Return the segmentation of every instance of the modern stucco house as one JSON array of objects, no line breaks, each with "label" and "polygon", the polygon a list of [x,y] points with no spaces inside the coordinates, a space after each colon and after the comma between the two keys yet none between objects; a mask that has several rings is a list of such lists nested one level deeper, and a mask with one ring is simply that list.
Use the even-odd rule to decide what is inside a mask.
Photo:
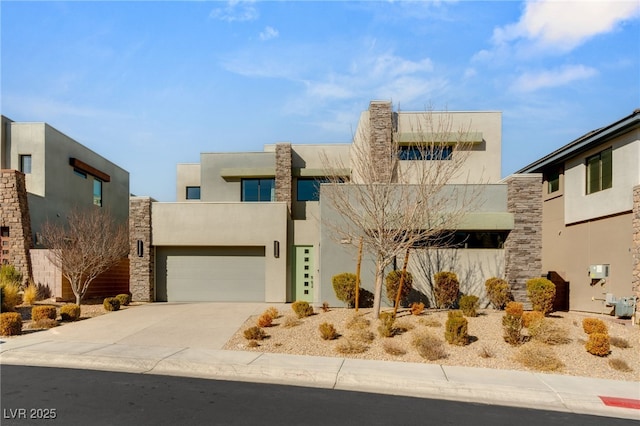
[{"label": "modern stucco house", "polygon": [[640,110],[636,110],[631,114],[605,126],[589,132],[573,141],[521,169],[518,173],[541,173],[543,177],[541,181],[543,205],[542,242],[542,273],[556,280],[566,281],[569,291],[569,306],[571,310],[595,312],[610,311],[604,305],[605,293],[611,293],[617,297],[639,296],[640,272]]},{"label": "modern stucco house", "polygon": [[53,296],[63,297],[62,279],[58,271],[54,271],[46,258],[39,236],[42,225],[48,221],[63,224],[68,212],[73,209],[93,206],[108,209],[117,221],[127,224],[129,200],[129,173],[125,170],[46,123],[40,122],[16,122],[2,115],[0,147],[0,167],[2,171],[1,243],[3,248],[0,258],[3,263],[11,263],[21,270],[25,277],[33,277],[34,281],[49,288]]},{"label": "modern stucco house", "polygon": [[[134,197],[131,201],[131,289],[134,299],[154,301],[251,301],[284,302],[304,300],[317,304],[341,305],[334,295],[331,279],[334,274],[355,271],[357,248],[332,236],[324,223],[337,213],[320,195],[330,187],[322,183],[327,173],[324,158],[344,165],[335,172],[356,185],[363,178],[352,172],[354,145],[361,144],[371,150],[388,149],[393,137],[400,137],[400,167],[415,159],[408,143],[424,113],[393,112],[389,101],[374,101],[362,115],[352,143],[316,145],[281,143],[265,146],[263,152],[202,153],[198,164],[178,164],[177,169],[177,202],[157,202],[147,197]],[[507,276],[519,296],[527,278],[540,274],[540,188],[538,175],[520,175],[501,180],[501,114],[497,112],[446,112],[433,115],[451,117],[455,125],[468,126],[469,156],[461,175],[452,179],[451,186],[473,184],[480,188],[480,201],[457,228],[464,244],[446,254],[449,263],[441,266],[458,271],[464,291],[483,296],[482,283],[491,276]],[[371,289],[373,284],[371,259],[365,259],[363,266],[363,287]],[[452,131],[442,135],[440,154],[446,153],[454,135]],[[419,274],[418,266],[412,264],[414,275]],[[432,161],[448,161],[445,155]]]}]

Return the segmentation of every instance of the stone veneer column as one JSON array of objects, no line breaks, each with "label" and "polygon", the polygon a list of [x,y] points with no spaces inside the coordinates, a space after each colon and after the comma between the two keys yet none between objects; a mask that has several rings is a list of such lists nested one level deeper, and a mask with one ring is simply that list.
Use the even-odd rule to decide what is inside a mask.
[{"label": "stone veneer column", "polygon": [[291,212],[292,200],[292,148],[290,143],[276,143],[276,161],[275,184],[275,193],[276,201],[283,202],[287,202],[289,210]]},{"label": "stone veneer column", "polygon": [[395,154],[391,152],[392,148],[392,135],[393,129],[392,124],[393,120],[392,107],[391,102],[385,101],[371,101],[369,109],[370,131],[369,138],[372,164],[375,168],[375,178],[376,182],[385,183],[391,182],[391,173],[392,159]]},{"label": "stone veneer column", "polygon": [[[154,278],[155,260],[152,238],[152,221],[151,216],[153,199],[149,197],[131,197],[129,209],[130,258],[130,281],[129,286],[133,301],[150,302],[155,301],[155,282]],[[139,256],[138,249],[138,241],[142,241],[142,256]]]},{"label": "stone veneer column", "polygon": [[531,308],[526,292],[526,281],[532,278],[540,277],[542,273],[542,178],[541,174],[523,174],[519,175],[512,175],[503,180],[508,184],[507,195],[507,210],[514,215],[514,228],[509,234],[504,244],[505,252],[505,279],[509,282],[515,300],[524,303],[526,308]]},{"label": "stone veneer column", "polygon": [[633,239],[632,247],[633,257],[632,289],[634,293],[638,298],[638,302],[636,305],[636,311],[640,313],[640,185],[633,187],[633,210],[632,217]]},{"label": "stone veneer column", "polygon": [[0,226],[9,228],[9,239],[10,243],[7,248],[3,247],[1,248],[9,251],[9,263],[22,273],[25,281],[32,276],[32,271],[29,253],[32,237],[27,195],[25,180],[25,175],[17,170],[0,170]]}]

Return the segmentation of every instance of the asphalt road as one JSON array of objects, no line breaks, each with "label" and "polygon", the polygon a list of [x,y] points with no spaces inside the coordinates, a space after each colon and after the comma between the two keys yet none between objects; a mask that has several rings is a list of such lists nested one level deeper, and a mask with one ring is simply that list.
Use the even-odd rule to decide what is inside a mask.
[{"label": "asphalt road", "polygon": [[638,425],[635,421],[547,411],[342,391],[285,386],[164,376],[80,370],[2,365],[0,372],[0,422],[3,426],[16,425],[278,425],[428,425],[488,425],[492,426],[575,425],[585,426]]}]

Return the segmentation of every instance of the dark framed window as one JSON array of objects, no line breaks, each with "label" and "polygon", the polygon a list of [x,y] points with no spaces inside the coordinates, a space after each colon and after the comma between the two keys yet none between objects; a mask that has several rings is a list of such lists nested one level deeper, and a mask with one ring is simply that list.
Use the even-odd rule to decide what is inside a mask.
[{"label": "dark framed window", "polygon": [[452,156],[453,150],[452,146],[445,145],[441,146],[436,146],[428,145],[430,146],[414,145],[399,145],[398,158],[401,160],[450,160]]},{"label": "dark framed window", "polygon": [[186,199],[189,200],[200,200],[201,198],[201,187],[199,186],[187,186],[186,189]]},{"label": "dark framed window", "polygon": [[93,183],[93,204],[97,206],[103,206],[102,201],[103,203],[102,196],[102,182],[100,179],[94,178]]},{"label": "dark framed window", "polygon": [[32,157],[29,153],[28,155],[21,155],[19,156],[20,164],[20,171],[23,173],[27,174],[31,174],[32,170]]},{"label": "dark framed window", "polygon": [[248,202],[252,201],[263,202],[275,201],[275,178],[256,178],[252,179],[241,179],[241,201]]},{"label": "dark framed window", "polygon": [[328,182],[328,179],[324,178],[297,178],[297,201],[319,201],[320,193],[320,184]]},{"label": "dark framed window", "polygon": [[613,165],[612,156],[612,148],[608,148],[595,155],[591,156],[586,159],[586,193],[589,194],[613,187],[612,186]]},{"label": "dark framed window", "polygon": [[563,172],[561,166],[551,170],[545,173],[545,180],[547,183],[547,193],[550,194],[559,191],[560,187],[560,176]]},{"label": "dark framed window", "polygon": [[422,248],[454,248],[477,249],[499,249],[504,248],[504,243],[510,231],[447,231],[430,237],[422,241],[417,242],[414,246]]}]

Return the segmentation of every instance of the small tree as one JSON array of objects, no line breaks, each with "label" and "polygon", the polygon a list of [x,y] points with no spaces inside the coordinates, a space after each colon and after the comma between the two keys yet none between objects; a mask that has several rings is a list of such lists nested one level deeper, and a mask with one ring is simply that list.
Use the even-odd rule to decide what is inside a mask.
[{"label": "small tree", "polygon": [[44,245],[50,249],[49,260],[60,269],[62,274],[69,282],[76,299],[76,303],[79,307],[89,287],[96,277],[117,263],[126,256],[129,250],[129,240],[126,226],[116,223],[109,211],[100,207],[91,207],[85,210],[73,209],[68,215],[66,225],[52,223],[48,221],[43,225],[41,234]]}]

